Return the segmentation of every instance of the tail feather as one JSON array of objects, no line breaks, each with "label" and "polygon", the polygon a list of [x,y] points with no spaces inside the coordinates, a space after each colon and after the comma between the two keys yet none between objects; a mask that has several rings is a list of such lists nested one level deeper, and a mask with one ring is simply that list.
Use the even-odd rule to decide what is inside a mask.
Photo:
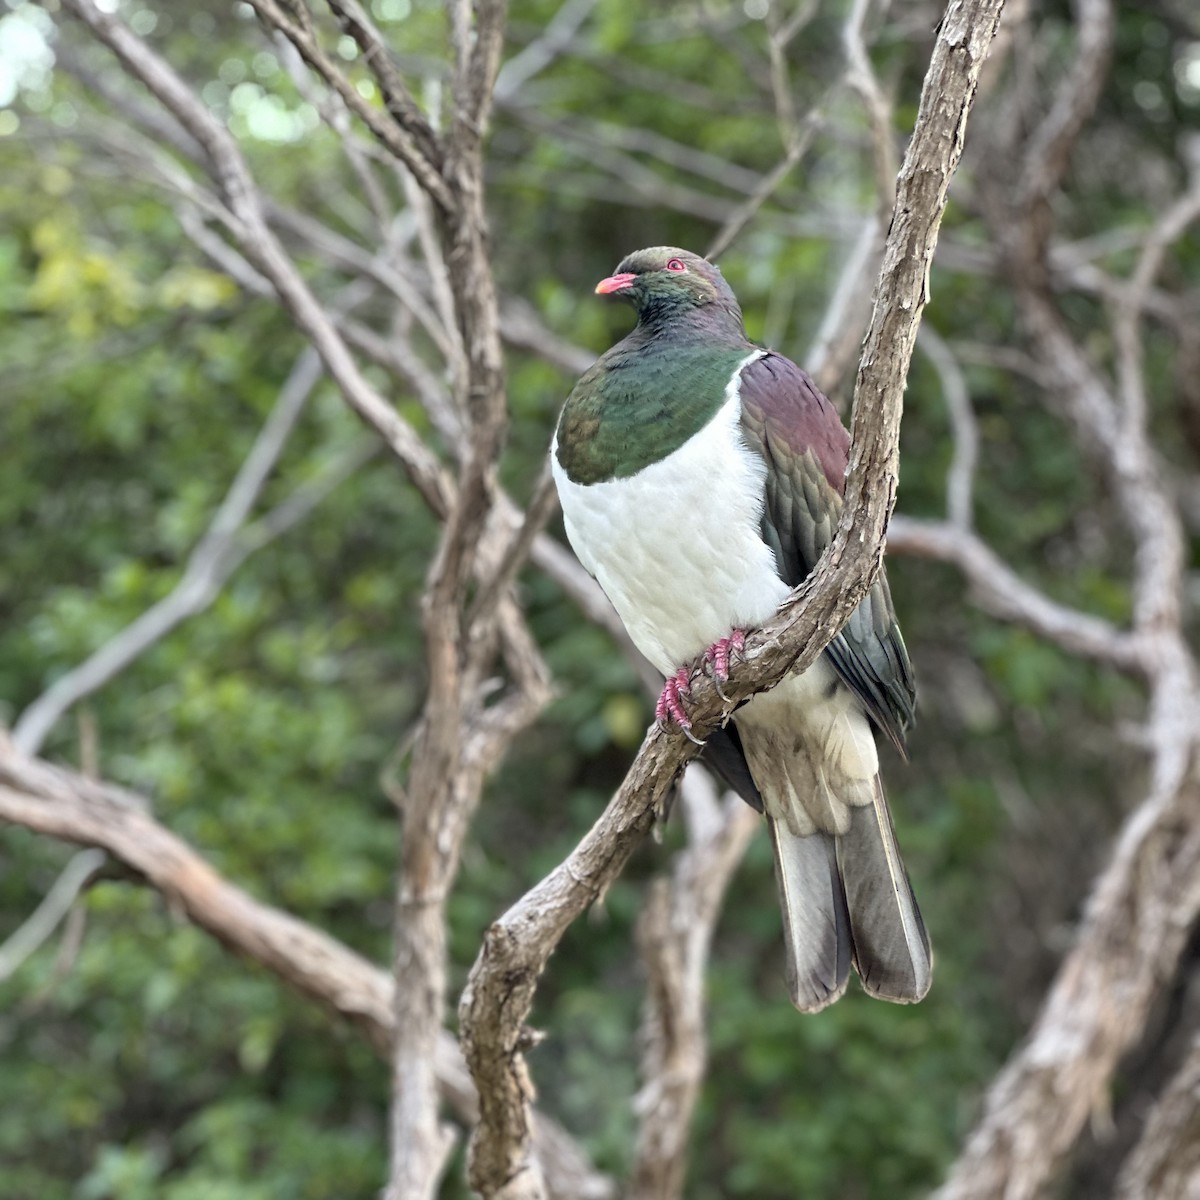
[{"label": "tail feather", "polygon": [[902,1003],[917,1002],[927,994],[932,980],[932,957],[928,936],[897,845],[895,831],[879,776],[874,780],[874,803],[850,809],[850,829],[836,840],[838,867],[845,891],[854,948],[854,965],[867,992],[881,999]]},{"label": "tail feather", "polygon": [[831,834],[817,833],[801,836],[792,832],[785,822],[768,817],[784,924],[788,985],[793,1004],[801,1011],[816,1013],[840,997],[846,989],[850,966],[852,941],[850,917],[838,867],[835,839]]}]

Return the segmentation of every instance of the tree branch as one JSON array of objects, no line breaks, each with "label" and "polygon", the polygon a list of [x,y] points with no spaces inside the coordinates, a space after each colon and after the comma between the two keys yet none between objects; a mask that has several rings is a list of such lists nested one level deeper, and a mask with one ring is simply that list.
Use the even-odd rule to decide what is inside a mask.
[{"label": "tree branch", "polygon": [[1144,675],[1147,667],[1140,639],[1132,632],[1124,631],[1105,620],[1057,603],[1021,579],[995,552],[974,533],[949,522],[927,521],[898,515],[892,519],[888,534],[889,553],[934,559],[955,565],[969,582],[973,599],[986,611],[1003,620],[1017,623],[1073,654],[1111,665],[1130,674]]}]

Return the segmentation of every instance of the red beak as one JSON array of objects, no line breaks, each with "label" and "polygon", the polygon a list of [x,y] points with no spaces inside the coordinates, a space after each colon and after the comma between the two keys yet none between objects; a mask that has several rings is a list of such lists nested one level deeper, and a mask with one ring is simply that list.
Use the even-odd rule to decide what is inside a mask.
[{"label": "red beak", "polygon": [[594,290],[596,294],[607,295],[621,292],[629,288],[638,277],[633,273],[622,273],[605,278],[598,283]]}]

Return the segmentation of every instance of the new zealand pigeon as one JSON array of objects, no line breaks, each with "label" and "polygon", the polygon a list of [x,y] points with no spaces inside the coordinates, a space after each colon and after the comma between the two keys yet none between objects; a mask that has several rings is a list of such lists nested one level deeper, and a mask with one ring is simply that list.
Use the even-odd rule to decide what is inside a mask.
[{"label": "new zealand pigeon", "polygon": [[[687,664],[703,652],[720,680],[749,628],[763,623],[814,567],[839,521],[850,437],[829,401],[797,364],[748,340],[737,300],[715,265],[680,248],[658,247],[632,253],[594,291],[629,300],[637,311],[637,327],[584,373],[566,401],[550,451],[570,544],[611,600],[638,648],[667,679],[657,710],[659,720],[689,724],[680,696],[687,691]],[[852,962],[869,994],[894,1002],[917,1002],[930,988],[932,952],[898,847],[879,773],[875,734],[882,733],[902,751],[916,701],[911,669],[883,573],[816,664],[739,707],[731,724],[708,739],[703,757],[768,819],[784,919],[789,989],[796,1008],[817,1012],[844,993]]]}]

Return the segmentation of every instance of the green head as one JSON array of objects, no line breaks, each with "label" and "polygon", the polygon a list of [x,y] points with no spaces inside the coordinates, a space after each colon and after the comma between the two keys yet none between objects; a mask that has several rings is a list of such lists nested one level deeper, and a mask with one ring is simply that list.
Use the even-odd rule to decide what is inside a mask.
[{"label": "green head", "polygon": [[601,281],[595,288],[597,294],[617,296],[630,301],[636,309],[640,326],[651,328],[661,328],[681,321],[697,320],[704,325],[722,324],[731,319],[739,332],[742,328],[742,315],[735,296],[717,267],[695,254],[676,247],[653,247],[634,252],[624,258],[613,275]]}]

